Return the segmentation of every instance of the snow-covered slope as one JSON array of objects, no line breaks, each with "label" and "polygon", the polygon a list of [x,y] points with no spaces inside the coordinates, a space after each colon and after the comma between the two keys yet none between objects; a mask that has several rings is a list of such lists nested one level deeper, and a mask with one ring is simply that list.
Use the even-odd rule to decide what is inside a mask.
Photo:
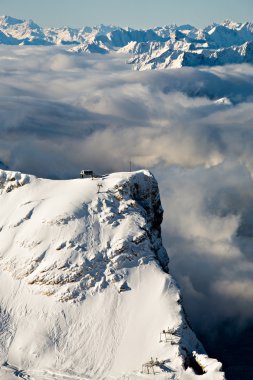
[{"label": "snow-covered slope", "polygon": [[[200,377],[195,373],[203,373],[201,379],[224,380],[220,363],[206,356],[201,345],[188,325],[181,304],[180,293],[173,279],[168,273],[168,256],[162,245],[160,228],[163,212],[160,201],[158,186],[153,176],[147,171],[111,174],[102,178],[59,181],[41,179],[19,173],[0,170],[0,367],[0,378],[6,380],[18,378],[39,380],[90,379],[151,379],[155,376],[146,374],[147,370],[155,371],[157,379],[194,379]],[[163,330],[167,331],[165,342],[165,334],[159,335]]]}]

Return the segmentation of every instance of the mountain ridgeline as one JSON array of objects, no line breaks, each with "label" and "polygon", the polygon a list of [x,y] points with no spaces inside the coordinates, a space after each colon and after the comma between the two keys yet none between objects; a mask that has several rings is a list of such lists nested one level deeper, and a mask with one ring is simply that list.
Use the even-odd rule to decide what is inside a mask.
[{"label": "mountain ridgeline", "polygon": [[178,68],[186,66],[213,66],[229,64],[253,63],[253,23],[235,23],[227,20],[221,24],[213,24],[202,29],[189,25],[170,25],[148,29],[134,29],[129,27],[123,28],[112,25],[107,26],[103,25],[92,27],[72,28],[68,27],[56,28],[43,28],[31,20],[21,20],[3,15],[0,19],[0,44],[11,45],[40,45],[44,46],[57,45],[68,46],[69,53],[92,53],[101,54],[116,53],[128,56],[127,62],[132,65],[135,70],[144,70]]}]

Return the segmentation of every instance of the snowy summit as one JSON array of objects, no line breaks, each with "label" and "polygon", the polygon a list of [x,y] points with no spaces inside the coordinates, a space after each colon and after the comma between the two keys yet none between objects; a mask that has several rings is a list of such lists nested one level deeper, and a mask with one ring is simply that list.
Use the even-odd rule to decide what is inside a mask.
[{"label": "snowy summit", "polygon": [[132,173],[116,173],[100,178],[88,178],[62,181],[42,179],[20,173],[0,170],[0,233],[1,239],[0,262],[0,274],[2,286],[0,290],[0,378],[4,380],[19,378],[35,380],[48,379],[126,379],[180,379],[198,379],[200,373],[203,380],[223,380],[224,376],[219,362],[209,358],[187,323],[181,304],[180,292],[168,269],[169,260],[161,239],[162,210],[157,182],[149,171],[140,171]]}]

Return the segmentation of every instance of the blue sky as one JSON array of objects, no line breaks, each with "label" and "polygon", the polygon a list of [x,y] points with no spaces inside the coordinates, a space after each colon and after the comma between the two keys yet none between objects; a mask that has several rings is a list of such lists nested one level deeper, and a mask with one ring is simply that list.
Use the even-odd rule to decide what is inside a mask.
[{"label": "blue sky", "polygon": [[0,14],[10,15],[19,18],[31,18],[36,22],[44,26],[60,26],[65,25],[74,26],[93,25],[101,23],[108,24],[116,24],[122,26],[145,27],[175,23],[179,24],[188,23],[194,24],[197,26],[204,26],[214,21],[218,22],[228,18],[238,21],[253,21],[253,0],[161,0],[129,0],[125,1],[117,0],[0,0]]}]

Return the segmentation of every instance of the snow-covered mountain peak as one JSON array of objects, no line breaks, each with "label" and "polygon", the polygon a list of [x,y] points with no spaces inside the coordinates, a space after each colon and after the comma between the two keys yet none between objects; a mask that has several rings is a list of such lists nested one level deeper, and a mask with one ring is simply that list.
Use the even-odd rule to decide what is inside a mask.
[{"label": "snow-covered mountain peak", "polygon": [[97,35],[105,35],[115,30],[117,30],[121,28],[115,25],[109,25],[99,24],[92,28],[92,30],[97,32]]},{"label": "snow-covered mountain peak", "polygon": [[36,380],[47,379],[70,379],[117,380],[129,376],[132,380],[150,379],[149,368],[155,371],[158,378],[171,380],[180,379],[198,379],[197,373],[203,373],[206,380],[224,380],[220,362],[207,357],[203,348],[188,325],[182,308],[179,289],[168,272],[168,256],[162,244],[161,235],[162,210],[157,182],[149,171],[145,170],[131,173],[116,173],[100,177],[69,180],[46,180],[19,173],[0,170],[1,189],[0,194],[0,280],[5,286],[0,288],[0,377],[5,380],[19,377]]},{"label": "snow-covered mountain peak", "polygon": [[23,20],[14,18],[9,16],[0,16],[0,28],[3,28],[8,30],[8,28],[13,29],[25,28],[32,29],[41,29],[41,27],[32,20],[31,19],[27,20]]},{"label": "snow-covered mountain peak", "polygon": [[225,105],[227,106],[231,106],[232,104],[231,100],[227,97],[223,97],[223,98],[218,99],[214,102],[217,104]]},{"label": "snow-covered mountain peak", "polygon": [[23,20],[17,19],[10,16],[3,15],[5,16],[0,16],[0,23],[1,27],[5,27],[21,24],[25,21]]},{"label": "snow-covered mountain peak", "polygon": [[31,19],[24,21],[24,23],[23,23],[25,27],[32,29],[40,29],[42,28]]},{"label": "snow-covered mountain peak", "polygon": [[[0,171],[1,195],[0,201],[4,216],[8,215],[7,219],[1,221],[1,235],[5,242],[1,249],[6,252],[0,261],[1,270],[8,270],[16,279],[23,279],[38,292],[48,295],[55,295],[60,300],[83,299],[87,294],[102,290],[112,283],[124,282],[128,269],[156,259],[166,269],[168,262],[168,257],[162,246],[160,236],[160,226],[162,219],[162,211],[157,183],[149,172],[112,174],[101,179],[81,179],[69,181],[50,181],[12,172]],[[97,194],[99,184],[103,189]],[[6,251],[6,247],[10,246],[12,240],[11,248]]]},{"label": "snow-covered mountain peak", "polygon": [[184,24],[179,26],[178,25],[177,29],[183,31],[190,31],[195,30],[197,29],[193,26],[189,24]]},{"label": "snow-covered mountain peak", "polygon": [[239,27],[240,24],[231,20],[228,19],[224,20],[221,24],[221,25],[231,29],[235,29]]}]

